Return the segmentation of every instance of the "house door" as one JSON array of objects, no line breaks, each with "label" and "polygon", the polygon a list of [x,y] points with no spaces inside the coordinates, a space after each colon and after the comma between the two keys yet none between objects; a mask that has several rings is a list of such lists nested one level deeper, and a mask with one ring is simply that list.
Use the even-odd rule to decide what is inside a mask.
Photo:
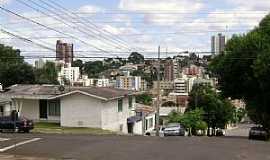
[{"label": "house door", "polygon": [[39,104],[40,118],[43,119],[47,119],[47,100],[41,100],[40,99]]},{"label": "house door", "polygon": [[133,134],[134,123],[129,123],[127,124],[128,128],[128,133]]}]

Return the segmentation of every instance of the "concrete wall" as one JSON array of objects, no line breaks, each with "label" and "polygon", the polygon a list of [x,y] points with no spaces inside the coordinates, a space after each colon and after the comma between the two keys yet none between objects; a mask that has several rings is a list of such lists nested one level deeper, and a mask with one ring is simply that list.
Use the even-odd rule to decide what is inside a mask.
[{"label": "concrete wall", "polygon": [[101,128],[101,109],[105,104],[100,100],[84,95],[78,93],[61,98],[61,126],[70,127],[84,127]]},{"label": "concrete wall", "polygon": [[[135,113],[131,110],[134,108],[129,109],[128,104],[128,97],[127,97],[123,99],[123,108],[122,112],[118,112],[118,100],[109,101],[102,106],[102,128],[105,129],[114,131],[119,132],[128,133],[127,124],[127,118],[134,115]],[[134,100],[136,99],[133,99],[133,106],[134,104]],[[120,125],[121,127],[122,125],[122,131],[121,129]]]},{"label": "concrete wall", "polygon": [[155,127],[155,113],[154,113],[147,115],[145,118],[145,124],[147,120],[149,122],[150,119],[152,119],[153,124],[152,122],[152,126],[151,128],[148,123],[148,127],[146,131],[145,129],[145,132],[150,131],[152,131]]},{"label": "concrete wall", "polygon": [[39,100],[27,100],[25,99],[20,101],[22,101],[22,107],[20,112],[20,116],[22,116],[32,120],[37,121],[39,120]]},{"label": "concrete wall", "polygon": [[133,127],[133,134],[138,135],[143,135],[144,134],[143,131],[143,123],[142,122],[144,121],[138,121],[140,122],[136,122]]}]

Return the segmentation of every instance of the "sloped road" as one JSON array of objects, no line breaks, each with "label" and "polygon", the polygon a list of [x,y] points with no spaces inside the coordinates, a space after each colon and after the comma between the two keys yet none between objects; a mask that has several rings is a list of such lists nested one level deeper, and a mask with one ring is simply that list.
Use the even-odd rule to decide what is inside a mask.
[{"label": "sloped road", "polygon": [[[18,141],[27,139],[40,138],[40,140],[13,148],[2,153],[0,153],[0,160],[17,160],[16,157],[22,158],[19,160],[29,160],[33,159],[40,160],[50,159],[69,160],[147,160],[177,160],[181,159],[186,160],[264,160],[270,160],[270,142],[258,141],[251,141],[244,137],[236,137],[238,136],[215,138],[217,137],[166,137],[162,138],[158,137],[121,136],[100,136],[78,135],[61,135],[25,134],[0,134],[0,138],[14,138]],[[8,143],[8,141],[3,141],[2,143]]]}]

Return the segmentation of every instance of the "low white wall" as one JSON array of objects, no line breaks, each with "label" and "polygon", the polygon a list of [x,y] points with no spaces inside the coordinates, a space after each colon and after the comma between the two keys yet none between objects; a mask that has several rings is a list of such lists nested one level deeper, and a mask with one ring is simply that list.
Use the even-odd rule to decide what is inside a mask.
[{"label": "low white wall", "polygon": [[37,121],[39,120],[39,100],[27,100],[25,99],[20,101],[22,101],[22,110],[20,112],[20,116],[22,116],[32,120]]},{"label": "low white wall", "polygon": [[[122,112],[118,112],[118,100],[115,100],[104,103],[104,104],[102,107],[102,128],[105,129],[115,131],[117,132],[128,133],[127,124],[127,120],[129,117],[134,115],[134,112],[131,110],[134,108],[130,108],[129,110],[128,103],[128,99],[127,97],[123,99],[123,108]],[[121,127],[119,126],[122,126],[122,130],[120,129]]]},{"label": "low white wall", "polygon": [[103,104],[100,100],[84,95],[78,93],[72,95],[66,96],[62,98],[61,99],[61,114],[60,112],[61,118],[61,126],[70,127],[84,127],[101,128],[101,109]]}]

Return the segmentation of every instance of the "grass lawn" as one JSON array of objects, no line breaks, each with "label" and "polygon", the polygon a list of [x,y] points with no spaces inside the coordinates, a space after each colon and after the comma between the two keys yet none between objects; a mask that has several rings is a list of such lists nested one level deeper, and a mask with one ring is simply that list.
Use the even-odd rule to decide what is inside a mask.
[{"label": "grass lawn", "polygon": [[104,130],[97,128],[85,128],[65,127],[61,127],[59,123],[54,123],[38,122],[40,123],[35,123],[34,129],[31,131],[34,133],[49,133],[66,134],[82,134],[99,135],[108,135],[117,134],[111,131],[105,130]]}]

